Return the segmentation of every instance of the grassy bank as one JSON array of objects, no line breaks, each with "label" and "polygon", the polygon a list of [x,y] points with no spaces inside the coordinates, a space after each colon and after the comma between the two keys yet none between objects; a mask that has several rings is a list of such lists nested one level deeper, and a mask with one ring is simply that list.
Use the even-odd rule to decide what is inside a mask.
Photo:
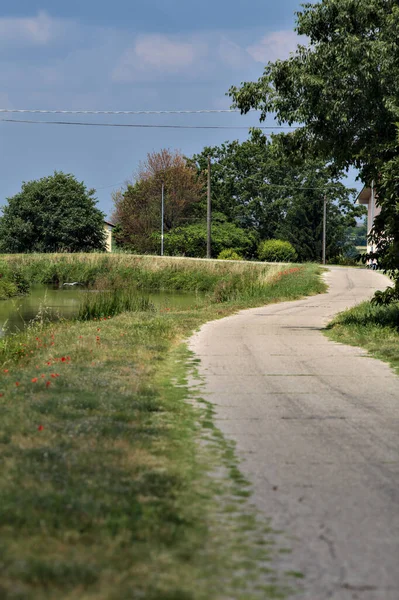
[{"label": "grassy bank", "polygon": [[11,265],[8,260],[0,260],[0,300],[2,300],[13,297],[18,295],[28,293],[30,285],[29,280],[24,275],[21,266],[16,265]]},{"label": "grassy bank", "polygon": [[[235,461],[233,449],[225,442],[212,423],[212,410],[187,384],[187,374],[196,366],[181,341],[203,323],[246,307],[320,292],[324,289],[315,266],[273,268],[248,266],[250,276],[235,265],[204,263],[196,274],[198,261],[186,261],[184,278],[173,263],[143,260],[138,267],[151,275],[165,269],[182,281],[208,281],[208,301],[186,310],[129,312],[110,319],[37,325],[2,345],[0,400],[1,422],[0,445],[2,464],[0,479],[0,560],[2,573],[0,596],[8,600],[76,599],[114,600],[144,598],[148,600],[176,600],[281,598],[298,573],[278,580],[268,566],[270,545],[279,541],[256,517],[247,504],[250,493]],[[62,268],[69,262],[79,269],[78,258],[61,257]],[[155,280],[169,283],[170,277],[161,272]],[[99,282],[103,272],[98,271],[92,282]],[[26,261],[25,274],[33,263]],[[240,278],[249,283],[244,290]]]},{"label": "grassy bank", "polygon": [[388,306],[374,306],[369,302],[365,302],[360,305],[338,315],[327,329],[327,335],[335,341],[365,348],[375,357],[390,363],[399,374],[399,303]]}]

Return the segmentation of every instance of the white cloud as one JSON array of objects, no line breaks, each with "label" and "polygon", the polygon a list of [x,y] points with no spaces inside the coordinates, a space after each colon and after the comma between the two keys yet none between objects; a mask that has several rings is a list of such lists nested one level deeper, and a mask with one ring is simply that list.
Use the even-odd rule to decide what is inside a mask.
[{"label": "white cloud", "polygon": [[304,39],[304,36],[298,36],[293,30],[282,30],[269,33],[265,36],[257,43],[248,47],[247,50],[254,60],[264,64],[270,61],[274,61],[278,59],[286,59],[296,48],[299,43],[303,43]]},{"label": "white cloud", "polygon": [[57,37],[57,26],[56,21],[51,18],[46,12],[40,11],[36,17],[17,18],[5,17],[0,19],[0,44],[6,44],[10,43],[14,45],[46,45]]},{"label": "white cloud", "polygon": [[134,81],[146,74],[174,74],[189,70],[197,60],[207,53],[207,48],[205,44],[197,40],[184,40],[157,34],[140,35],[133,46],[127,49],[123,54],[113,72],[113,80],[121,82],[127,82]]},{"label": "white cloud", "polygon": [[242,69],[249,66],[249,63],[252,62],[252,58],[246,49],[242,48],[241,46],[225,37],[223,37],[219,45],[219,56],[223,63],[227,66],[232,69]]}]

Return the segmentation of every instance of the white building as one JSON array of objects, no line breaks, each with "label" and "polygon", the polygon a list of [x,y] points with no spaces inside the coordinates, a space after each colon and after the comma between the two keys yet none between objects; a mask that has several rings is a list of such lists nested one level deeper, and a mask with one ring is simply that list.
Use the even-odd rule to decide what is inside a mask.
[{"label": "white building", "polygon": [[[368,226],[367,230],[369,234],[373,227],[374,223],[375,217],[380,214],[381,208],[376,205],[376,196],[374,186],[370,187],[364,187],[360,193],[357,199],[356,203],[358,204],[367,206],[368,214]],[[368,241],[367,250],[368,253],[373,252],[374,248],[372,244]]]}]

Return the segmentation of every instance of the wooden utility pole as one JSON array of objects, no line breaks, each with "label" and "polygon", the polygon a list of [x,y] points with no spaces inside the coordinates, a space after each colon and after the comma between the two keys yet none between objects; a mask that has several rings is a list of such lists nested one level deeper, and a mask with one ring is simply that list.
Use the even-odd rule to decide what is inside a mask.
[{"label": "wooden utility pole", "polygon": [[207,258],[211,259],[211,220],[212,216],[211,205],[211,158],[212,157],[208,156],[208,175],[207,198]]},{"label": "wooden utility pole", "polygon": [[164,256],[164,182],[162,182],[162,187],[161,208],[161,256]]},{"label": "wooden utility pole", "polygon": [[322,253],[322,261],[323,265],[326,265],[326,239],[327,217],[327,199],[326,195],[324,195],[323,206],[323,232]]}]

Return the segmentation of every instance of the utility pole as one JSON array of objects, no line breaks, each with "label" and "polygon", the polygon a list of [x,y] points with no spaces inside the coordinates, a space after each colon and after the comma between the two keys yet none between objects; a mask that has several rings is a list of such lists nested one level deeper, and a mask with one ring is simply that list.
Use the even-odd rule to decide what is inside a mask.
[{"label": "utility pole", "polygon": [[323,204],[323,231],[322,252],[322,264],[326,266],[326,239],[327,217],[327,199],[326,195],[324,195]]},{"label": "utility pole", "polygon": [[208,156],[208,177],[207,200],[207,258],[210,259],[211,257],[211,218],[212,214],[211,209],[211,158],[212,157]]},{"label": "utility pole", "polygon": [[164,256],[164,182],[162,182],[162,190],[161,211],[161,256]]}]

